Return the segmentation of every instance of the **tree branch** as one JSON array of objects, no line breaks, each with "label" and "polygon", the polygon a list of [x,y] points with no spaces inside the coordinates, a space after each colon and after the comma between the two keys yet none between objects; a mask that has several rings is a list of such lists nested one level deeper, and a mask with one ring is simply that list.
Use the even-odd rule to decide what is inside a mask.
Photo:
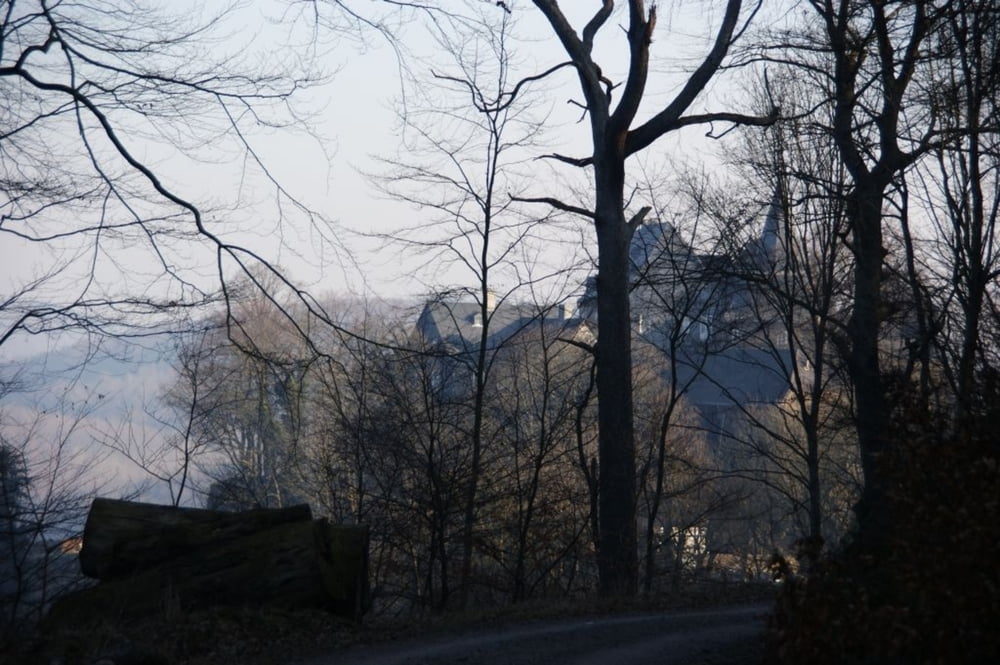
[{"label": "tree branch", "polygon": [[610,120],[609,129],[613,136],[627,130],[634,119],[644,94],[649,72],[649,49],[656,20],[656,6],[651,7],[647,18],[644,14],[641,2],[630,2],[630,21],[627,34],[630,52],[628,73],[622,97]]},{"label": "tree branch", "polygon": [[[714,112],[685,116],[676,120],[673,124],[667,126],[666,132],[688,126],[718,122],[729,122],[735,125],[756,126],[769,126],[775,123],[780,116],[780,108],[775,105],[767,115],[755,116],[729,112]],[[646,146],[636,144],[637,140],[631,132],[626,142],[626,155],[630,155]]]},{"label": "tree branch", "polygon": [[567,66],[576,67],[572,61],[566,61],[553,66],[538,74],[521,79],[510,92],[501,92],[494,106],[480,103],[476,87],[468,80],[438,73],[431,71],[432,76],[440,80],[444,80],[456,83],[468,89],[472,97],[472,105],[482,113],[500,113],[512,105],[523,86],[529,83],[540,80]]},{"label": "tree branch", "polygon": [[585,209],[581,207],[570,205],[552,197],[540,197],[536,198],[526,197],[520,197],[509,194],[508,195],[512,201],[527,203],[543,203],[562,211],[586,217],[589,219],[595,219],[595,215],[593,211]]},{"label": "tree branch", "polygon": [[675,128],[677,123],[718,70],[729,49],[739,17],[742,4],[742,0],[728,0],[723,21],[716,36],[713,48],[689,78],[683,88],[669,105],[639,127],[629,132],[627,142],[626,155],[632,154],[649,146],[659,137]]},{"label": "tree branch", "polygon": [[628,227],[634,232],[636,228],[642,224],[644,219],[653,208],[650,206],[643,206],[627,223]]},{"label": "tree branch", "polygon": [[593,41],[596,34],[606,22],[613,10],[614,6],[613,0],[603,0],[602,7],[585,26],[582,34],[583,38],[583,46],[589,54],[592,51]]},{"label": "tree branch", "polygon": [[[563,13],[556,0],[533,0],[535,5],[544,15],[572,61],[576,65],[581,84],[582,91],[586,99],[588,108],[592,114],[596,113],[604,119],[607,115],[607,100],[603,85],[601,71],[591,57],[590,50],[577,34]],[[586,26],[594,33],[607,18],[601,18],[605,10],[604,6]],[[588,33],[592,40],[594,34]]]},{"label": "tree branch", "polygon": [[596,355],[596,348],[595,346],[576,339],[564,337],[558,337],[557,340],[581,349],[592,355]]},{"label": "tree branch", "polygon": [[593,157],[575,158],[555,153],[548,154],[539,156],[538,159],[552,159],[579,167],[585,167],[591,165],[593,162]]}]

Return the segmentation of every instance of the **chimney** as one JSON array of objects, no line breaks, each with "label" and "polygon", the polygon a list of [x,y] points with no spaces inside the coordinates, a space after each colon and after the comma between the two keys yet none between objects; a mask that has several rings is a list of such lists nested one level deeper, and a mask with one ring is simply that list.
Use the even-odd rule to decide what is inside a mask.
[{"label": "chimney", "polygon": [[486,310],[489,314],[494,311],[496,307],[496,295],[491,289],[486,292]]}]

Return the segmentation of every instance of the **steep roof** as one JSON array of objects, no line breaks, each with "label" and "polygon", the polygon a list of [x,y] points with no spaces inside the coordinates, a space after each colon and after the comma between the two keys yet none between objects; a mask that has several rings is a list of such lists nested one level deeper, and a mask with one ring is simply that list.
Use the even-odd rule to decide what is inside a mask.
[{"label": "steep roof", "polygon": [[[426,303],[417,321],[416,328],[419,335],[427,342],[448,344],[458,350],[470,351],[478,347],[483,327],[481,304],[473,302],[451,302],[436,300]],[[517,304],[502,302],[487,313],[488,333],[487,346],[495,347],[539,322],[567,327],[580,320],[568,318],[564,305],[542,310],[533,304]]]},{"label": "steep roof", "polygon": [[774,404],[783,399],[789,390],[788,368],[791,362],[791,354],[787,349],[769,350],[738,346],[708,354],[698,361],[682,364],[678,371],[680,384],[688,386],[685,394],[688,400],[701,409],[739,405]]},{"label": "steep roof", "polygon": [[[670,340],[657,337],[657,325],[674,326],[682,319],[692,321],[703,333],[684,336],[684,348],[675,349],[687,359],[678,370],[678,379],[689,401],[703,413],[722,408],[755,404],[772,404],[784,398],[789,388],[790,351],[786,348],[763,348],[755,338],[769,323],[761,320],[761,303],[754,296],[752,283],[746,276],[748,272],[769,272],[781,267],[781,193],[779,189],[766,207],[757,234],[730,247],[719,253],[701,253],[682,240],[670,224],[655,222],[638,228],[629,251],[636,289],[633,294],[633,318],[646,328],[642,333],[649,341],[661,346]],[[675,303],[663,302],[664,297],[677,298]]]}]

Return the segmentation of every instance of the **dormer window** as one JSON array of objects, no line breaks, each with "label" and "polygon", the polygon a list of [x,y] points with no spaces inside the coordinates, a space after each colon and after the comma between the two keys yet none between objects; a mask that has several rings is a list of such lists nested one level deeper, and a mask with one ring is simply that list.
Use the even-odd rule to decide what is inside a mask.
[{"label": "dormer window", "polygon": [[482,313],[478,312],[472,315],[472,326],[477,328],[481,328],[483,326]]}]

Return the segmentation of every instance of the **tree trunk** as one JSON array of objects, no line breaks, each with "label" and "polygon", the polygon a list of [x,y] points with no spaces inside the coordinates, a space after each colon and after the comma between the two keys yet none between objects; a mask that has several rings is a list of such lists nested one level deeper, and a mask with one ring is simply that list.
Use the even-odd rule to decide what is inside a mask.
[{"label": "tree trunk", "polygon": [[883,189],[875,185],[863,188],[860,184],[850,196],[847,209],[852,223],[855,260],[854,308],[849,323],[851,342],[850,364],[856,400],[858,440],[865,483],[861,498],[856,508],[860,529],[860,540],[864,546],[878,550],[884,536],[888,533],[889,519],[888,495],[882,465],[886,444],[886,409],[878,346],[881,315],[882,266],[884,255],[882,243],[881,206],[883,199]]},{"label": "tree trunk", "polygon": [[629,249],[631,230],[624,217],[623,204],[623,159],[610,159],[608,164],[595,163],[595,182],[597,190],[596,221],[599,259],[597,281],[598,309],[597,379],[599,437],[599,522],[600,526],[598,560],[601,593],[604,597],[635,595],[638,587],[638,565],[636,511],[636,477],[632,392],[631,333],[629,290]]},{"label": "tree trunk", "polygon": [[574,430],[579,464],[581,473],[586,483],[588,500],[588,519],[590,526],[590,539],[595,551],[599,550],[600,538],[597,480],[598,475],[597,460],[592,457],[588,459],[584,445],[584,415],[590,401],[596,382],[596,357],[590,368],[587,386],[581,398],[575,406],[574,423]]},{"label": "tree trunk", "polygon": [[[656,478],[653,498],[650,504],[646,528],[645,578],[643,591],[648,595],[652,592],[655,573],[655,556],[658,548],[656,541],[655,527],[664,493],[667,437],[677,395],[676,386],[672,386],[670,396],[671,402],[661,420],[658,435],[658,444],[656,458]],[[676,370],[671,375],[676,378]]]},{"label": "tree trunk", "polygon": [[[649,146],[660,137],[683,126],[682,117],[721,66],[734,39],[742,5],[741,0],[729,0],[711,50],[674,99],[640,127],[630,129],[643,99],[649,72],[649,50],[656,21],[655,5],[647,10],[640,0],[628,2],[629,71],[613,112],[611,106],[613,87],[591,55],[596,35],[612,16],[614,3],[605,1],[578,35],[555,0],[534,0],[576,67],[590,124],[593,144],[592,159],[566,161],[593,167],[595,192],[594,220],[598,243],[598,317],[597,378],[600,465],[598,566],[602,596],[634,595],[638,587],[635,456],[632,406],[631,335],[628,250],[633,230],[648,209],[631,222],[625,221],[625,159]],[[725,114],[725,120],[760,125],[773,123],[777,110],[765,117]],[[698,124],[713,120],[714,114],[700,116]]]},{"label": "tree trunk", "polygon": [[[492,311],[488,304],[491,296],[488,283],[489,271],[488,253],[491,216],[487,207],[484,224],[486,229],[483,236],[483,253],[481,257],[482,279],[480,293],[480,313],[481,327],[474,373],[475,389],[473,415],[472,444],[470,469],[465,498],[462,537],[461,597],[460,602],[462,609],[469,605],[475,530],[477,497],[481,472],[486,382],[488,377],[487,366],[487,357]],[[491,191],[487,196],[488,202],[491,198]]]}]

